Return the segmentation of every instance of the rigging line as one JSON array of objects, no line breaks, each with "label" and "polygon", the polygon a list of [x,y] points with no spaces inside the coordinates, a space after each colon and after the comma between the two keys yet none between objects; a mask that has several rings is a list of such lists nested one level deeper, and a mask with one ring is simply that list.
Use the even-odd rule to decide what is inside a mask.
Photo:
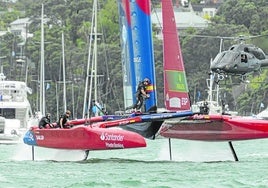
[{"label": "rigging line", "polygon": [[[109,70],[108,64],[108,60],[112,59],[110,57],[109,48],[107,48],[106,42],[105,38],[106,40],[106,31],[105,33],[104,28],[102,22],[100,22],[100,25],[102,33],[102,40],[104,43],[105,60],[106,64],[105,62],[106,68],[106,72],[108,76],[107,76],[108,78],[106,79],[110,80],[110,75],[108,70]],[[98,9],[100,9],[100,4],[98,1]],[[107,57],[108,55],[108,59]]]},{"label": "rigging line", "polygon": [[[100,25],[103,36],[102,34],[102,41],[104,41],[104,46],[105,58],[104,56],[105,60],[105,65],[107,77],[107,81],[105,89],[105,93],[102,95],[105,96],[104,100],[104,104],[107,104],[108,102],[108,96],[109,96],[108,94],[112,92],[114,96],[115,97],[116,97],[112,91],[115,90],[111,81],[109,69],[109,64],[107,63],[112,61],[111,60],[110,51],[106,44],[106,40],[104,40],[108,37],[106,37],[106,33],[104,29],[103,25],[100,21]],[[116,102],[117,100],[116,104],[117,102],[117,108],[120,109],[120,105],[117,99]],[[98,1],[98,7],[100,10],[100,4]],[[109,88],[113,88],[112,90]],[[111,87],[108,87],[109,86]]]},{"label": "rigging line", "polygon": [[[89,69],[91,66],[90,67],[91,59],[91,55],[92,41],[93,29],[94,25],[91,25],[90,36],[88,52],[88,57],[86,73],[86,78],[84,94],[83,111],[83,119],[87,113],[85,112],[91,110],[87,108],[90,106],[91,102],[92,101],[88,101],[88,104],[87,101],[87,96],[88,85],[89,73]],[[95,14],[94,13],[94,5],[93,7],[92,14],[92,18],[91,23],[93,24]],[[91,100],[91,96],[90,95],[90,99],[88,99],[89,100]]]},{"label": "rigging line", "polygon": [[159,24],[159,28],[160,28],[162,32],[163,28],[158,15],[156,11],[157,8],[155,8],[152,2],[152,9],[155,14],[157,19],[157,23]]},{"label": "rigging line", "polygon": [[[104,99],[104,104],[106,104],[108,100],[108,94],[107,96],[108,90],[107,84],[108,85],[110,85],[110,76],[109,72],[108,61],[110,62],[110,58],[111,59],[109,55],[108,48],[106,46],[104,33],[104,29],[102,27],[102,34],[103,32],[102,39],[104,42],[104,49],[105,57],[104,55],[105,61],[105,66],[107,78],[105,84],[106,88],[105,86],[105,93],[102,95],[105,96]],[[105,81],[105,78],[104,79]]]}]

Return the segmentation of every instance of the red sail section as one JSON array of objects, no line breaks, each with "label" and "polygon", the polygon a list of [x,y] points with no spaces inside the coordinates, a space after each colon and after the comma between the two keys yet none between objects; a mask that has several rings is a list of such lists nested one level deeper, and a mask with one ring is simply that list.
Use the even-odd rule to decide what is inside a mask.
[{"label": "red sail section", "polygon": [[165,101],[166,109],[173,111],[190,110],[190,101],[188,93],[188,89],[183,59],[180,46],[178,32],[176,27],[176,23],[173,9],[172,0],[162,0],[162,8],[163,30],[163,52],[164,60],[163,58],[164,64],[164,83]]}]

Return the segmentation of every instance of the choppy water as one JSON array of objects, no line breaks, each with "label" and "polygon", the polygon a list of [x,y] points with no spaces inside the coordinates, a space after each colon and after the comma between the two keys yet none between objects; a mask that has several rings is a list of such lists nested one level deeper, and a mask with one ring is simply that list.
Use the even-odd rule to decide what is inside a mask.
[{"label": "choppy water", "polygon": [[22,144],[16,145],[0,145],[0,187],[7,188],[72,188],[95,187],[143,187],[147,188],[151,187],[164,188],[172,187],[195,188],[195,187],[202,188],[219,188],[224,187],[229,188],[246,187],[250,188],[255,187],[261,188],[268,187],[268,140],[261,140],[234,142],[233,144],[239,157],[240,162],[235,162],[229,148],[228,144],[224,142],[219,143],[199,142],[176,140],[172,140],[172,153],[173,161],[169,160],[168,140],[164,139],[154,140],[155,141],[148,140],[148,148],[106,151],[92,151],[87,161],[77,161],[83,158],[83,152],[77,151],[63,151],[39,148],[35,149],[35,161],[31,161],[31,147]]}]

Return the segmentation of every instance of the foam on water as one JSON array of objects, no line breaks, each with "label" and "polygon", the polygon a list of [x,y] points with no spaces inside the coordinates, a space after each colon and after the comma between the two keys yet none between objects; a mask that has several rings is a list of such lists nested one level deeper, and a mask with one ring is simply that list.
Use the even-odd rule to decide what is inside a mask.
[{"label": "foam on water", "polygon": [[[83,160],[84,156],[85,156],[85,152],[81,150],[68,150],[50,149],[46,148],[34,147],[34,160],[39,161],[43,160],[62,161],[79,161]],[[18,144],[14,153],[14,155],[12,158],[12,160],[20,161],[27,160],[32,160],[32,146],[30,146],[23,144]]]},{"label": "foam on water", "polygon": [[[227,142],[206,142],[196,141],[176,140],[172,139],[171,142],[171,148],[172,160],[175,161],[183,161],[200,162],[221,161],[233,161],[234,159],[231,151]],[[170,160],[169,145],[168,138],[166,142],[162,142],[160,146],[159,157],[160,160]]]}]

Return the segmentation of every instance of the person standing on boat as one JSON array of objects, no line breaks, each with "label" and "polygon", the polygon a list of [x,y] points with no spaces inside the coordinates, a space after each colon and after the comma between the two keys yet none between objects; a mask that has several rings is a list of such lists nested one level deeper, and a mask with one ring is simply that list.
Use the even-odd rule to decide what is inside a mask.
[{"label": "person standing on boat", "polygon": [[50,121],[51,114],[49,113],[48,112],[44,118],[43,116],[39,122],[38,127],[39,125],[39,129],[50,128],[48,127],[53,128],[53,125],[51,123],[51,119]]},{"label": "person standing on boat", "polygon": [[149,94],[146,93],[146,87],[150,84],[150,80],[147,78],[146,78],[141,82],[140,82],[136,91],[135,97],[136,95],[136,103],[131,106],[126,108],[126,110],[128,110],[132,108],[134,111],[139,110],[142,106],[144,102],[144,99],[146,99],[150,97]]},{"label": "person standing on boat", "polygon": [[71,113],[68,109],[65,114],[60,116],[59,121],[57,123],[57,127],[62,128],[67,128],[67,126],[65,125],[69,120],[69,116],[70,118]]},{"label": "person standing on boat", "polygon": [[104,115],[103,109],[100,103],[95,100],[93,100],[92,103],[92,116],[95,117],[100,115]]}]

